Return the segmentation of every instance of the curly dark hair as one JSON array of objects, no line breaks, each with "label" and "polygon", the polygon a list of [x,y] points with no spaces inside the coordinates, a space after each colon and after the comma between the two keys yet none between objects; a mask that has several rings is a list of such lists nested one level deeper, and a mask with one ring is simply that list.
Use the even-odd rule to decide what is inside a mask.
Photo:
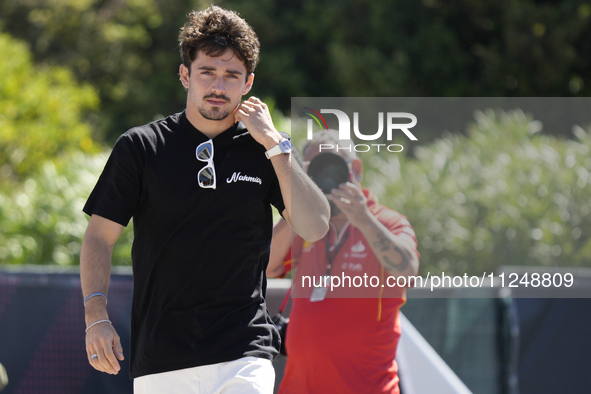
[{"label": "curly dark hair", "polygon": [[182,27],[179,35],[181,59],[183,63],[190,71],[192,63],[196,56],[198,51],[202,51],[209,56],[220,56],[228,49],[232,50],[237,57],[244,63],[248,74],[253,73],[259,60],[259,52],[260,44],[256,34],[250,25],[235,12],[223,9],[213,5],[207,9],[199,12],[193,11],[188,15],[189,21]]}]

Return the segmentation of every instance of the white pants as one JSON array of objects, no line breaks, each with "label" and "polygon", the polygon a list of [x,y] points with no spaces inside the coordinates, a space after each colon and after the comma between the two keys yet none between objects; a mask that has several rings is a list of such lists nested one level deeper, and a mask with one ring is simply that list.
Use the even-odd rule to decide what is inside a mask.
[{"label": "white pants", "polygon": [[134,394],[272,394],[274,389],[275,372],[271,360],[254,357],[245,357],[232,361],[155,374],[147,375],[134,379]]}]

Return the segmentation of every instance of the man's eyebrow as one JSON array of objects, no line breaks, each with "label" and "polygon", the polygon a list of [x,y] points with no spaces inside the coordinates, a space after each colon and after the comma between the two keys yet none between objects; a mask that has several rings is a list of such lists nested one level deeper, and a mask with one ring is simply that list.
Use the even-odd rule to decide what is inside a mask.
[{"label": "man's eyebrow", "polygon": [[[216,69],[215,67],[209,66],[201,66],[197,68],[198,70],[211,71],[215,71]],[[243,75],[243,72],[237,69],[230,69],[225,71],[228,73],[231,74]]]},{"label": "man's eyebrow", "polygon": [[228,72],[227,73],[231,74],[235,74],[242,75],[243,74],[242,71],[238,70],[231,69],[226,71]]}]

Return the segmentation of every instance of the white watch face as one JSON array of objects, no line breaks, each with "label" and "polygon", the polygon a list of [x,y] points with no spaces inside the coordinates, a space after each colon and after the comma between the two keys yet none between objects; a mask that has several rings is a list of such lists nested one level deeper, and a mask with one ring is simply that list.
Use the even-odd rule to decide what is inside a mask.
[{"label": "white watch face", "polygon": [[290,141],[286,139],[284,139],[279,142],[279,145],[282,153],[290,153],[292,150],[292,146]]}]

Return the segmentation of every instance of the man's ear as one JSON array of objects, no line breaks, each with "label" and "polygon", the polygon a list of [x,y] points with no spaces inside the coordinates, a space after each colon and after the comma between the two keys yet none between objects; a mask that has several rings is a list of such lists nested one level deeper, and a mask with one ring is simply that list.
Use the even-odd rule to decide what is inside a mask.
[{"label": "man's ear", "polygon": [[254,73],[250,73],[247,77],[246,80],[246,84],[243,90],[242,96],[248,93],[251,89],[253,84],[254,78]]},{"label": "man's ear", "polygon": [[183,64],[181,64],[179,68],[180,80],[183,85],[185,89],[189,89],[189,71],[187,67]]}]

